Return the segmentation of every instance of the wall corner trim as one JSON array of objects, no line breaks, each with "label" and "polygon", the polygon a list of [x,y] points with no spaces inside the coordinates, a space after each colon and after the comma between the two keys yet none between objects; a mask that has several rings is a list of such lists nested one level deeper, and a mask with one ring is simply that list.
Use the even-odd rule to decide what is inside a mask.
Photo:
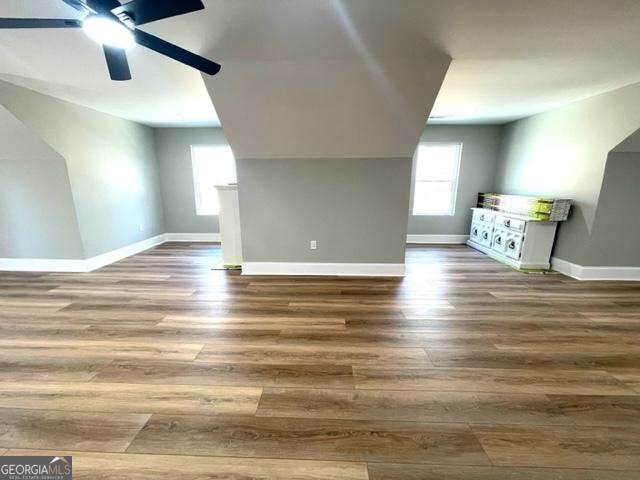
[{"label": "wall corner trim", "polygon": [[469,238],[469,235],[460,235],[438,234],[407,234],[407,244],[465,244]]},{"label": "wall corner trim", "polygon": [[242,275],[299,275],[328,276],[379,276],[400,277],[405,275],[405,264],[401,263],[314,263],[292,262],[243,262],[242,267]]},{"label": "wall corner trim", "polygon": [[584,266],[576,264],[552,256],[551,263],[552,269],[575,279],[583,281],[609,280],[616,281],[640,281],[640,267],[626,267],[604,266]]}]

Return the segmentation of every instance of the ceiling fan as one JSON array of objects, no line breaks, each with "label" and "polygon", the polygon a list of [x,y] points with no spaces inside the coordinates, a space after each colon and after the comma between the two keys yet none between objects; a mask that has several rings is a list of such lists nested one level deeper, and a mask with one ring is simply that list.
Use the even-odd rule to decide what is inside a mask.
[{"label": "ceiling fan", "polygon": [[131,76],[125,48],[136,43],[210,75],[215,75],[222,68],[219,64],[136,28],[147,23],[204,9],[202,0],[132,0],[122,5],[119,0],[61,0],[86,15],[83,20],[67,19],[0,18],[0,29],[65,28],[82,28],[85,34],[102,45],[111,79],[118,81],[130,80]]}]

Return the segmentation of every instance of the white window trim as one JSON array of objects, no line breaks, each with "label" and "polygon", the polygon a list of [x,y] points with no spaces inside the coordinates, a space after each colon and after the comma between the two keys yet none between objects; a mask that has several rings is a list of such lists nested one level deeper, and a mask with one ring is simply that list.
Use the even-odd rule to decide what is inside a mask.
[{"label": "white window trim", "polygon": [[[201,199],[199,187],[199,182],[196,173],[196,169],[194,163],[194,148],[196,149],[200,147],[214,147],[218,146],[223,147],[228,145],[205,144],[200,143],[196,144],[190,144],[190,150],[192,175],[194,190],[194,207],[196,216],[219,217],[219,211],[217,214],[203,213],[200,212],[200,207],[198,199]],[[235,162],[235,155],[234,160]]]},{"label": "white window trim", "polygon": [[191,144],[190,147],[190,154],[192,173],[192,178],[194,189],[194,197],[193,195],[195,212],[197,216],[214,216],[214,215],[202,213],[200,211],[200,204],[199,199],[201,198],[200,194],[199,183],[196,173],[196,169],[194,153],[194,147],[202,147],[206,145],[202,144]]},{"label": "white window trim", "polygon": [[[464,144],[460,141],[452,141],[450,142],[420,142],[414,154],[414,177],[412,183],[412,187],[413,191],[411,208],[412,216],[431,216],[450,217],[455,216],[458,186],[460,181],[460,172],[463,155],[463,150]],[[450,213],[414,213],[415,207],[415,194],[416,186],[419,181],[415,176],[417,174],[418,152],[420,146],[449,146],[452,145],[459,145],[459,152],[457,165],[455,173],[455,179],[452,191],[452,199]],[[424,181],[427,182],[438,182],[437,181],[430,181]],[[444,182],[449,183],[449,181],[441,181]]]}]

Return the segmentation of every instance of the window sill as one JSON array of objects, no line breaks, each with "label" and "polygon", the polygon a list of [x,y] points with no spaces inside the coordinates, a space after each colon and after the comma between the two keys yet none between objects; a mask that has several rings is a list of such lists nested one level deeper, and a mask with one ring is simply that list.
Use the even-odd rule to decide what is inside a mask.
[{"label": "window sill", "polygon": [[412,213],[411,215],[415,217],[454,217],[455,213],[432,214],[423,213]]}]

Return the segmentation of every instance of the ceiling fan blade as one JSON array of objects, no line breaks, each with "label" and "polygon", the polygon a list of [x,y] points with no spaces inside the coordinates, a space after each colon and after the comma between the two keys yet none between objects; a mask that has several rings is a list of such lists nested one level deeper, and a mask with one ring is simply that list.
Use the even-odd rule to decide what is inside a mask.
[{"label": "ceiling fan blade", "polygon": [[61,0],[66,4],[83,13],[108,15],[112,9],[114,9],[120,6],[120,2],[117,0]]},{"label": "ceiling fan blade", "polygon": [[120,6],[120,0],[83,0],[90,8],[99,13],[107,13],[112,10]]},{"label": "ceiling fan blade", "polygon": [[0,18],[0,29],[21,29],[44,28],[78,28],[82,26],[82,22],[74,19],[43,19],[21,18]]},{"label": "ceiling fan blade", "polygon": [[184,49],[159,38],[137,29],[134,32],[135,41],[139,44],[159,53],[199,70],[210,75],[214,75],[220,71],[221,67],[218,63],[212,61]]},{"label": "ceiling fan blade", "polygon": [[131,75],[125,50],[120,48],[111,47],[103,44],[103,47],[105,57],[111,79],[117,81],[122,81],[131,80]]},{"label": "ceiling fan blade", "polygon": [[81,12],[87,12],[92,10],[88,7],[88,6],[85,1],[81,0],[61,0],[65,3],[75,9]]},{"label": "ceiling fan blade", "polygon": [[201,0],[133,0],[125,4],[115,8],[111,11],[121,19],[123,14],[132,19],[135,26],[140,25],[163,19],[205,9]]}]

